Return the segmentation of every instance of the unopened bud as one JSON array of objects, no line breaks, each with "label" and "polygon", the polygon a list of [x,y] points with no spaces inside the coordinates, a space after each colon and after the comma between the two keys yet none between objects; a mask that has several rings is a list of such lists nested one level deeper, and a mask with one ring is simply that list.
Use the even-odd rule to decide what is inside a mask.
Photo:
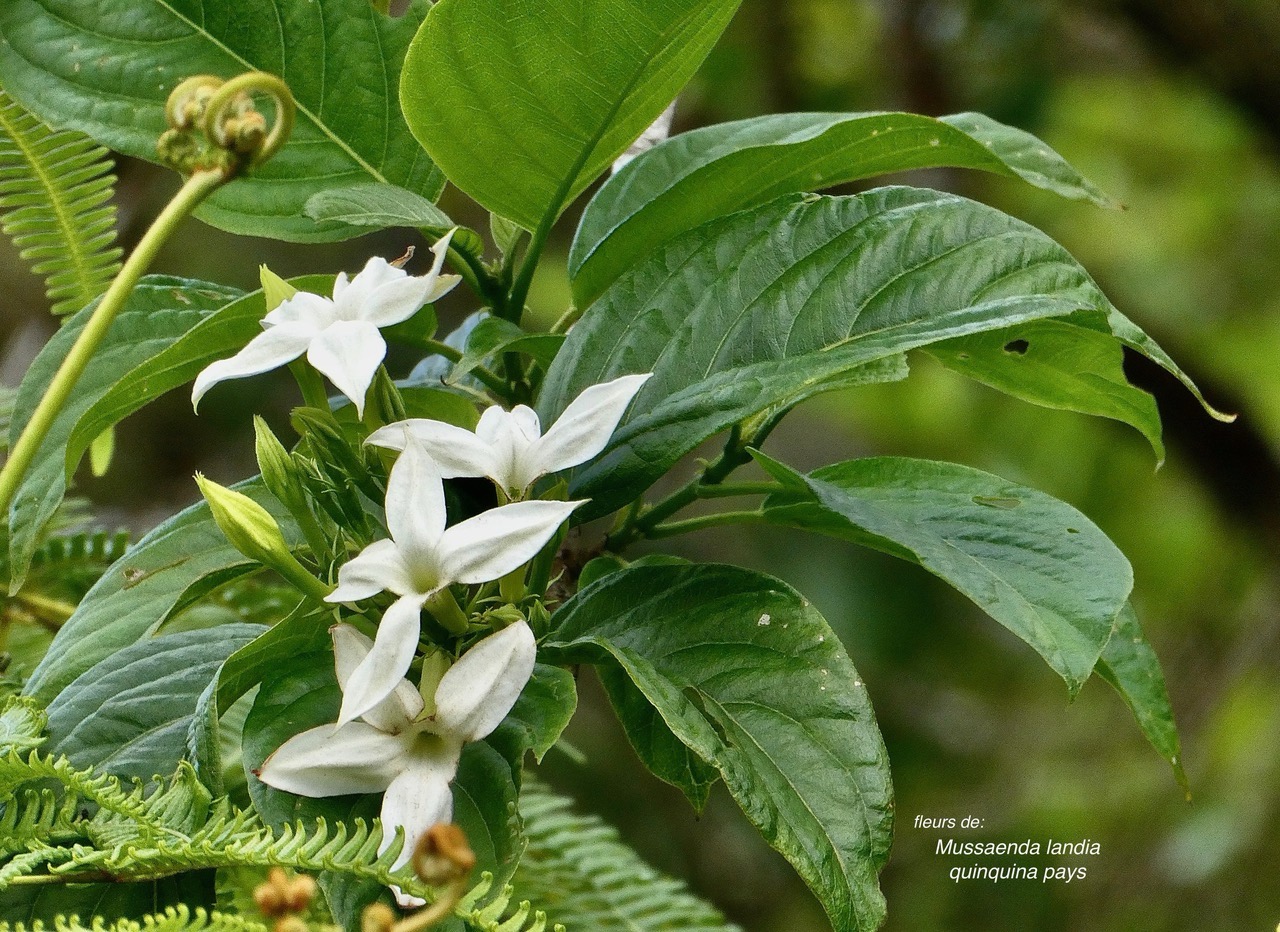
[{"label": "unopened bud", "polygon": [[297,289],[271,270],[265,264],[260,266],[260,281],[264,292],[266,311],[270,312],[276,309],[280,304],[296,295]]},{"label": "unopened bud", "polygon": [[273,925],[273,932],[310,932],[310,928],[307,922],[294,914],[280,919]]},{"label": "unopened bud", "polygon": [[367,397],[366,416],[375,419],[378,424],[389,424],[404,420],[407,416],[402,396],[385,369],[380,367],[376,374]]},{"label": "unopened bud", "polygon": [[276,521],[264,507],[244,494],[224,487],[197,473],[196,480],[204,497],[209,504],[214,521],[230,543],[244,555],[276,571],[301,591],[320,601],[332,589],[309,573],[293,555]]},{"label": "unopened bud", "polygon": [[466,877],[476,866],[476,857],[461,827],[451,823],[440,823],[429,829],[421,838],[415,848],[411,863],[416,874],[425,882],[433,886],[442,886]]},{"label": "unopened bud", "polygon": [[277,917],[285,915],[289,910],[287,903],[288,886],[289,880],[281,867],[273,867],[268,873],[267,879],[255,888],[253,894],[254,902],[262,913],[268,917]]},{"label": "unopened bud", "polygon": [[318,889],[317,882],[308,874],[298,874],[289,882],[287,900],[287,907],[294,912],[303,912],[309,908],[317,893]]},{"label": "unopened bud", "polygon": [[304,514],[308,510],[305,492],[293,459],[284,446],[261,417],[254,415],[255,450],[259,467],[264,483],[272,494],[294,515]]},{"label": "unopened bud", "polygon": [[277,522],[262,505],[242,493],[224,487],[197,473],[195,478],[202,494],[209,505],[215,522],[229,542],[243,554],[266,565],[273,566],[283,558],[293,559]]},{"label": "unopened bud", "polygon": [[361,932],[388,932],[395,925],[397,918],[395,911],[390,907],[381,903],[374,903],[364,909],[361,919]]}]

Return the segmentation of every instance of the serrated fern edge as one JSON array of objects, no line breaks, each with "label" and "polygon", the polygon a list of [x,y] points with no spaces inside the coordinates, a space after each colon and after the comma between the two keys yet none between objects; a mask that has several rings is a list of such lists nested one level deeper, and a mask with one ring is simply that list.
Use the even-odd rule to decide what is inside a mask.
[{"label": "serrated fern edge", "polygon": [[116,245],[116,211],[110,202],[115,180],[108,151],[77,131],[53,131],[0,89],[0,227],[10,236],[35,273],[44,277],[53,313],[61,315],[78,310],[103,293],[120,268],[121,249]]},{"label": "serrated fern edge", "polygon": [[13,924],[0,920],[0,932],[267,932],[268,926],[258,921],[197,908],[193,910],[186,906],[168,907],[165,912],[149,915],[140,920],[121,920],[109,923],[96,917],[88,924],[82,923],[78,916],[59,916],[51,925],[37,920],[29,925],[20,922]]}]

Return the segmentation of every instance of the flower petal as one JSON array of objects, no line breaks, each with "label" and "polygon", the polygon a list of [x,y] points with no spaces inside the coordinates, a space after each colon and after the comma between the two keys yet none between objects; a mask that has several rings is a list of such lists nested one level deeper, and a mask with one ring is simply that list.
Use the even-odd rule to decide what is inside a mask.
[{"label": "flower petal", "polygon": [[388,609],[381,620],[371,649],[349,674],[343,688],[343,700],[338,721],[340,726],[368,713],[394,692],[403,680],[411,664],[419,643],[421,600],[410,596],[401,598]]},{"label": "flower petal", "polygon": [[461,276],[441,274],[444,262],[452,239],[458,228],[454,226],[430,248],[434,256],[434,262],[427,276],[434,279],[434,287],[427,300],[433,302],[454,288],[461,280]]},{"label": "flower petal", "polygon": [[307,356],[310,364],[329,379],[341,392],[355,404],[358,416],[362,417],[366,394],[376,372],[386,354],[386,344],[377,328],[368,322],[339,320],[323,330],[311,341]]},{"label": "flower petal", "polygon": [[276,326],[295,324],[312,328],[314,335],[336,320],[335,305],[331,300],[308,292],[297,292],[290,298],[283,301],[263,318],[264,323]]},{"label": "flower petal", "polygon": [[[432,754],[414,754],[398,777],[394,779],[384,795],[380,814],[384,835],[379,847],[380,855],[391,844],[396,826],[404,829],[405,843],[393,866],[397,868],[409,861],[419,840],[434,825],[452,821],[452,798],[450,783],[456,773],[461,745],[451,743]],[[419,898],[406,895],[393,886],[398,902],[406,908],[423,904]]]},{"label": "flower petal", "polygon": [[394,450],[404,450],[406,443],[406,433],[425,450],[438,466],[442,478],[491,476],[496,470],[489,446],[470,431],[439,421],[421,418],[416,418],[390,424],[375,431],[367,438],[366,443]]},{"label": "flower petal", "polygon": [[442,478],[436,463],[421,445],[409,438],[403,452],[392,467],[388,482],[385,507],[387,525],[420,592],[425,595],[422,584],[425,579],[436,587],[438,544],[444,531],[447,517]]},{"label": "flower petal", "polygon": [[193,387],[192,400],[193,408],[198,407],[199,402],[208,390],[221,381],[260,374],[288,363],[306,351],[313,337],[312,329],[302,325],[293,324],[270,327],[255,337],[238,353],[230,358],[213,362],[198,374]]},{"label": "flower petal", "polygon": [[337,728],[326,724],[303,732],[291,738],[266,759],[258,772],[259,779],[268,786],[294,794],[316,798],[357,793],[379,792],[387,788],[402,769],[409,739],[388,734],[361,722],[352,722]]},{"label": "flower petal", "polygon": [[407,274],[404,270],[392,265],[382,258],[374,256],[367,261],[364,269],[348,282],[344,274],[335,279],[333,296],[339,319],[348,320],[357,320],[362,317],[361,308],[372,293],[385,284],[407,278]]},{"label": "flower petal", "polygon": [[[405,732],[424,707],[424,700],[410,682],[402,679],[385,701],[362,714],[364,720],[380,730],[389,734],[400,734]],[[334,645],[336,674],[339,685],[345,690],[353,672],[371,651],[374,642],[351,625],[339,624],[329,628]]]},{"label": "flower petal", "polygon": [[517,493],[523,488],[515,484],[518,472],[517,462],[525,445],[510,413],[495,404],[483,412],[474,431],[481,442],[488,447],[494,470],[488,474],[496,483],[511,494]]},{"label": "flower petal", "polygon": [[480,740],[492,732],[510,711],[532,674],[536,655],[535,637],[526,621],[520,621],[482,640],[474,646],[443,676],[435,694],[436,712],[433,718],[433,727],[438,733],[464,742]]},{"label": "flower petal", "polygon": [[537,500],[511,504],[491,509],[448,528],[441,537],[437,550],[440,570],[440,586],[456,582],[471,584],[498,579],[532,559],[552,537],[574,509],[585,501],[566,502]]},{"label": "flower petal", "polygon": [[528,483],[538,476],[556,472],[586,462],[604,449],[631,401],[652,374],[626,376],[587,388],[572,401],[535,445],[529,456],[526,468],[533,475],[520,477]]},{"label": "flower petal", "polygon": [[354,602],[370,597],[382,591],[389,591],[401,596],[413,593],[412,580],[398,548],[392,540],[379,540],[371,544],[355,557],[340,567],[337,586],[324,600],[333,603]]},{"label": "flower petal", "polygon": [[407,277],[383,284],[367,296],[357,312],[358,318],[381,328],[406,321],[431,300],[435,292],[436,280],[430,276]]}]

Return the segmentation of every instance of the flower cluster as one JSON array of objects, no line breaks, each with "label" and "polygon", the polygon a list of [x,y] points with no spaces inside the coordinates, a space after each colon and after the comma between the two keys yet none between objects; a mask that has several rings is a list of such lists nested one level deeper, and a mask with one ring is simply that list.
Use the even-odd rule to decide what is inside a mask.
[{"label": "flower cluster", "polygon": [[[351,624],[336,624],[331,631],[342,701],[337,721],[295,734],[266,759],[257,776],[275,789],[312,797],[383,792],[384,850],[401,828],[406,840],[396,865],[406,863],[420,837],[452,816],[451,788],[465,744],[486,738],[511,710],[533,672],[537,648],[533,632],[524,619],[490,632],[463,610],[451,587],[480,585],[524,573],[526,565],[547,546],[581,502],[532,498],[535,479],[584,463],[602,451],[647,375],[620,378],[585,390],[543,435],[537,415],[527,407],[486,409],[473,432],[424,418],[403,421],[378,429],[366,442],[399,452],[388,477],[385,501],[387,537],[373,542],[339,568],[337,585],[324,599],[337,605],[361,602],[387,592],[394,596],[371,639]],[[437,245],[437,264],[429,275],[415,280],[375,259],[351,283],[340,277],[332,300],[299,292],[282,303],[264,319],[265,331],[234,358],[210,365],[197,381],[195,398],[219,380],[262,371],[302,352],[359,406],[384,349],[376,327],[404,318],[453,285],[438,274],[444,243]],[[487,476],[499,487],[502,504],[449,526],[447,519],[444,479]],[[453,648],[425,641],[421,615],[425,608],[453,637]],[[418,687],[406,678],[420,654],[422,671]],[[397,891],[401,905],[416,905],[416,900]],[[471,643],[455,661],[457,645]]]}]

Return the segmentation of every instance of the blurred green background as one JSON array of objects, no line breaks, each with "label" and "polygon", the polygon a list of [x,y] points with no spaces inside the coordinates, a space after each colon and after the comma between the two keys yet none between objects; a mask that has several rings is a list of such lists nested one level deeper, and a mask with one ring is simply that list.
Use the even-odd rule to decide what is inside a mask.
[{"label": "blurred green background", "polygon": [[[935,114],[976,109],[1039,134],[1128,207],[1110,213],[1000,179],[940,170],[898,179],[975,196],[1042,227],[1077,255],[1115,301],[1193,373],[1215,406],[1241,414],[1232,427],[1212,422],[1171,379],[1131,359],[1130,377],[1157,394],[1165,418],[1169,460],[1159,472],[1141,436],[1111,423],[1028,407],[916,357],[909,381],[820,398],[793,414],[769,441],[768,452],[804,468],[868,453],[925,456],[969,464],[1043,489],[1081,508],[1118,542],[1136,567],[1135,603],[1166,670],[1194,796],[1190,804],[1110,689],[1095,681],[1071,704],[1060,681],[1024,646],[921,570],[879,555],[785,531],[706,533],[675,543],[688,557],[744,563],[777,574],[805,592],[840,632],[872,695],[893,763],[900,828],[884,879],[892,931],[1031,930],[1084,932],[1272,930],[1280,920],[1280,279],[1280,2],[1249,0],[747,0],[729,33],[681,99],[676,129],[783,110],[907,110]],[[800,932],[827,928],[819,908],[780,858],[770,853],[722,792],[697,819],[677,792],[644,775],[588,675],[582,676],[583,708],[568,737],[586,762],[552,754],[543,774],[613,822],[654,864],[683,876],[751,932]],[[112,472],[80,482],[106,523],[144,529],[195,498],[194,469],[227,481],[253,472],[250,410],[266,403],[282,432],[293,396],[280,375],[222,385],[196,420],[180,391],[122,426]],[[398,254],[416,235],[394,231],[344,244],[306,248],[234,238],[192,222],[161,258],[158,270],[252,287],[261,261],[284,275],[358,268],[369,253]],[[1069,883],[950,881],[947,870],[974,860],[935,856],[938,832],[913,829],[914,816],[982,818],[982,830],[941,834],[985,840],[1092,839],[1102,854],[1060,862],[1088,867],[1087,878]],[[0,269],[8,290],[0,379],[13,385],[51,328],[40,289],[5,244]],[[120,226],[130,245],[177,183],[153,166],[121,163]],[[575,216],[567,216],[533,294],[540,313],[553,320],[568,299],[562,264]],[[445,204],[462,222],[484,225],[452,191]],[[455,298],[441,310],[447,324],[469,309]]]}]

